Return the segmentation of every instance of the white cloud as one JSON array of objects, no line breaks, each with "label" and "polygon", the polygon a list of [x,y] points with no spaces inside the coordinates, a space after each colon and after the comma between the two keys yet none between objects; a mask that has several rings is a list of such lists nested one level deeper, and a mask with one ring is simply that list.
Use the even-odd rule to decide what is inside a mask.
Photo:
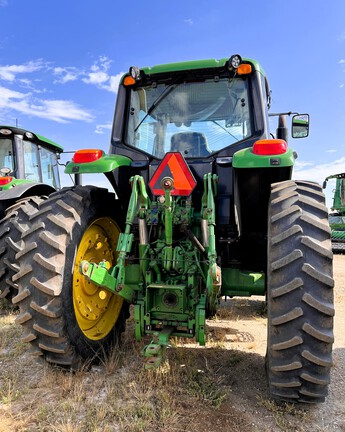
[{"label": "white cloud", "polygon": [[95,133],[98,134],[103,134],[105,133],[104,130],[111,130],[112,126],[112,124],[110,123],[107,124],[99,125],[96,126]]},{"label": "white cloud", "polygon": [[[90,112],[71,100],[65,100],[51,96],[51,98],[43,97],[41,93],[48,93],[53,94],[53,88],[48,84],[65,84],[75,82],[82,82],[113,93],[117,92],[118,85],[123,73],[113,75],[109,73],[112,61],[105,56],[101,56],[94,64],[87,68],[79,69],[73,66],[62,67],[58,66],[54,67],[49,63],[42,60],[33,60],[22,64],[0,65],[0,113],[6,117],[13,111],[29,116],[33,116],[61,123],[67,123],[76,120],[90,122],[94,120],[94,116]],[[110,129],[112,125],[101,125],[96,128],[95,133],[102,134],[106,129]],[[39,88],[44,79],[46,83],[45,87]]]},{"label": "white cloud", "polygon": [[118,87],[121,79],[125,72],[120,72],[120,73],[114,76],[110,76],[108,90],[114,93],[117,93]]},{"label": "white cloud", "polygon": [[45,88],[39,88],[35,87],[35,82],[25,78],[20,78],[22,79],[18,79],[18,81],[20,84],[21,89],[24,89],[36,94],[51,93],[51,91],[44,87]]},{"label": "white cloud", "polygon": [[65,83],[77,80],[81,74],[82,73],[76,69],[78,68],[72,67],[64,67],[66,68],[60,67],[55,67],[53,70],[53,74],[57,76],[58,77],[54,82],[54,83],[58,83],[65,84]]},{"label": "white cloud", "polygon": [[293,177],[296,179],[302,179],[306,180],[315,181],[321,184],[327,176],[338,173],[345,172],[345,157],[340,158],[340,159],[322,164],[317,165],[306,163],[300,162],[298,165],[296,162],[296,165]]},{"label": "white cloud", "polygon": [[111,63],[111,62],[107,57],[103,56],[99,57],[98,61],[93,64],[90,69],[91,71],[87,73],[87,77],[83,78],[83,82],[87,83],[88,84],[94,84],[98,85],[106,83],[109,79],[108,71],[110,67]]},{"label": "white cloud", "polygon": [[345,73],[345,59],[342,59],[337,63],[341,65],[343,73],[344,71]]},{"label": "white cloud", "polygon": [[108,70],[110,67],[112,63],[112,59],[111,61],[107,56],[100,56],[99,58],[98,65],[97,63],[93,64],[97,71],[99,67],[100,68],[104,70]]},{"label": "white cloud", "polygon": [[109,74],[108,72],[110,68],[112,61],[105,56],[101,56],[97,62],[92,65],[89,72],[85,73],[86,76],[82,80],[84,83],[94,85],[101,89],[116,93],[117,91],[120,80],[124,72],[121,72],[114,76]]},{"label": "white cloud", "polygon": [[306,167],[309,166],[313,166],[314,164],[314,162],[306,161],[298,161],[298,159],[295,163],[294,168],[296,170],[301,170]]},{"label": "white cloud", "polygon": [[0,80],[13,83],[17,82],[21,83],[25,87],[36,93],[41,91],[33,89],[32,81],[25,77],[18,78],[18,74],[30,74],[37,72],[52,73],[55,78],[53,81],[54,84],[64,84],[79,80],[89,85],[93,85],[100,89],[115,93],[117,92],[118,86],[121,78],[124,72],[121,72],[116,75],[111,75],[109,72],[112,62],[110,59],[104,56],[100,56],[98,60],[89,68],[79,69],[73,66],[61,67],[53,67],[47,62],[40,60],[35,60],[19,65],[0,65]]},{"label": "white cloud", "polygon": [[12,65],[0,66],[0,79],[11,82],[15,81],[16,77],[17,74],[30,73],[35,72],[42,69],[45,65],[39,60],[35,61],[32,61],[25,63],[21,65]]},{"label": "white cloud", "polygon": [[40,105],[36,107],[36,115],[40,117],[43,109],[45,113],[44,116],[52,120],[62,123],[67,123],[71,120],[80,120],[88,122],[92,121],[93,117],[91,114],[80,107],[72,101],[66,100],[42,100],[44,101],[39,101]]},{"label": "white cloud", "polygon": [[[296,165],[296,169],[293,174],[294,179],[314,181],[322,185],[326,177],[331,175],[345,172],[345,156],[339,159],[332,162],[328,162],[323,164],[316,165],[303,169],[299,169]],[[333,182],[329,181],[327,186],[324,191],[326,198],[326,204],[329,208],[332,206],[333,194]],[[310,164],[306,164],[306,166]]]},{"label": "white cloud", "polygon": [[337,149],[330,149],[325,151],[328,153],[333,153],[337,152]]},{"label": "white cloud", "polygon": [[41,99],[33,98],[31,93],[23,93],[2,87],[0,87],[0,109],[5,110],[13,110],[29,116],[33,116],[54,121],[60,123],[68,123],[72,120],[77,120],[89,122],[93,120],[93,116],[87,111],[80,107],[72,101],[66,100],[61,100],[49,99],[45,100]]},{"label": "white cloud", "polygon": [[106,83],[109,79],[109,75],[105,72],[99,70],[99,71],[89,73],[87,78],[83,78],[82,81],[87,84],[93,84],[98,85]]},{"label": "white cloud", "polygon": [[190,18],[188,19],[184,19],[184,22],[189,25],[192,26],[194,23],[192,19]]}]

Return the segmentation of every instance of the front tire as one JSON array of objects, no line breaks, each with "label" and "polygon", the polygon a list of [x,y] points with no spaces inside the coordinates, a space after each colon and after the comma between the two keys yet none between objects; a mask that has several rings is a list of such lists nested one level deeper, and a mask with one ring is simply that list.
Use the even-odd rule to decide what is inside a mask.
[{"label": "front tire", "polygon": [[321,187],[315,183],[299,181],[288,181],[272,185],[271,196],[269,204],[268,237],[267,303],[268,309],[268,338],[266,364],[270,393],[274,397],[292,402],[319,402],[324,401],[330,379],[330,369],[332,364],[333,322],[334,311],[333,296],[332,256],[328,213]]},{"label": "front tire", "polygon": [[116,247],[120,229],[114,218],[120,218],[122,213],[113,195],[106,190],[90,186],[76,186],[53,194],[39,207],[39,211],[31,217],[31,227],[23,237],[25,245],[17,255],[20,265],[20,271],[15,277],[18,282],[19,293],[12,301],[20,306],[20,313],[16,321],[24,327],[23,340],[31,344],[33,354],[44,357],[48,362],[76,370],[86,361],[97,360],[102,354],[106,354],[118,340],[125,327],[125,321],[128,316],[128,304],[118,295],[102,290],[84,278],[79,272],[79,265],[82,259],[97,263],[104,260],[114,265],[116,261]]}]

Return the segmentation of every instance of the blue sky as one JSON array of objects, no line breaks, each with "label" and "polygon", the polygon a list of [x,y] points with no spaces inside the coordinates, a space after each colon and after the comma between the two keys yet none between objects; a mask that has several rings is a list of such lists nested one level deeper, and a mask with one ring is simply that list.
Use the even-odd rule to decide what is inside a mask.
[{"label": "blue sky", "polygon": [[[322,182],[325,176],[345,170],[345,0],[289,0],[269,0],[238,2],[227,0],[209,1],[203,0],[128,2],[116,2],[112,0],[0,0],[0,124],[18,125],[56,141],[68,151],[83,148],[102,148],[107,152],[119,78],[131,65],[146,66],[169,62],[210,58],[223,58],[235,53],[258,60],[266,71],[272,91],[272,112],[289,111],[308,112],[311,116],[310,136],[306,139],[296,140],[291,139],[289,143],[299,155],[296,166],[294,177]],[[332,186],[326,190],[329,206]]]}]

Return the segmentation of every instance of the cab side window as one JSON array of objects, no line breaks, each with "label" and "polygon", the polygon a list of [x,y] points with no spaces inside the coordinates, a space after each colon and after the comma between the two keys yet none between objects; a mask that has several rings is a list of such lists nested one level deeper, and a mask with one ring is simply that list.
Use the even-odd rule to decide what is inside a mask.
[{"label": "cab side window", "polygon": [[41,161],[42,175],[42,179],[43,183],[48,184],[55,188],[55,189],[59,188],[59,178],[57,173],[58,169],[56,157],[55,153],[52,152],[42,147],[41,146],[40,153]]},{"label": "cab side window", "polygon": [[41,182],[39,170],[38,157],[38,151],[37,146],[29,141],[23,141],[24,153],[24,165],[25,179],[37,182]]}]

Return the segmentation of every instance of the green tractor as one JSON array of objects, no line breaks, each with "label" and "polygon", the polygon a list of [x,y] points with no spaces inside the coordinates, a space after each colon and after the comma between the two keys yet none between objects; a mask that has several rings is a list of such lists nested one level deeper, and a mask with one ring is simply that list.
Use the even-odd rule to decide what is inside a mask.
[{"label": "green tractor", "polygon": [[329,179],[336,179],[336,186],[334,192],[333,200],[333,204],[331,208],[332,211],[329,215],[329,221],[331,229],[331,233],[332,249],[334,253],[345,253],[345,173],[339,173],[341,174],[330,175],[325,179],[323,187],[326,188]]},{"label": "green tractor", "polygon": [[[264,71],[256,61],[235,55],[229,59],[183,62],[144,68],[131,67],[119,84],[109,155],[95,149],[77,151],[64,171],[69,174],[104,173],[114,189],[115,194],[94,186],[77,186],[54,193],[39,205],[39,211],[27,217],[30,228],[22,237],[21,248],[17,254],[21,269],[13,278],[18,284],[19,291],[14,300],[21,310],[17,320],[24,328],[23,340],[31,343],[31,352],[54,365],[69,369],[76,369],[114,347],[124,329],[130,306],[134,318],[136,339],[149,342],[143,349],[146,368],[158,368],[171,337],[194,338],[201,346],[206,344],[207,318],[214,316],[223,297],[260,295],[268,303],[268,333],[266,363],[268,384],[271,396],[289,401],[321,402],[326,397],[332,362],[333,327],[333,289],[331,240],[325,198],[319,185],[312,182],[291,180],[296,154],[287,144],[286,115],[280,115],[276,139],[270,135],[268,117],[270,90]],[[309,119],[308,115],[293,115],[292,136],[297,126],[299,137],[308,135]]]},{"label": "green tractor", "polygon": [[25,215],[36,211],[40,202],[46,197],[60,188],[59,171],[57,161],[63,149],[57,144],[41,136],[17,127],[7,126],[0,126],[0,298],[6,298],[10,300],[17,292],[17,285],[12,281],[12,277],[18,270],[15,255],[18,251],[17,243],[28,226],[21,225],[21,215],[25,207]]}]

